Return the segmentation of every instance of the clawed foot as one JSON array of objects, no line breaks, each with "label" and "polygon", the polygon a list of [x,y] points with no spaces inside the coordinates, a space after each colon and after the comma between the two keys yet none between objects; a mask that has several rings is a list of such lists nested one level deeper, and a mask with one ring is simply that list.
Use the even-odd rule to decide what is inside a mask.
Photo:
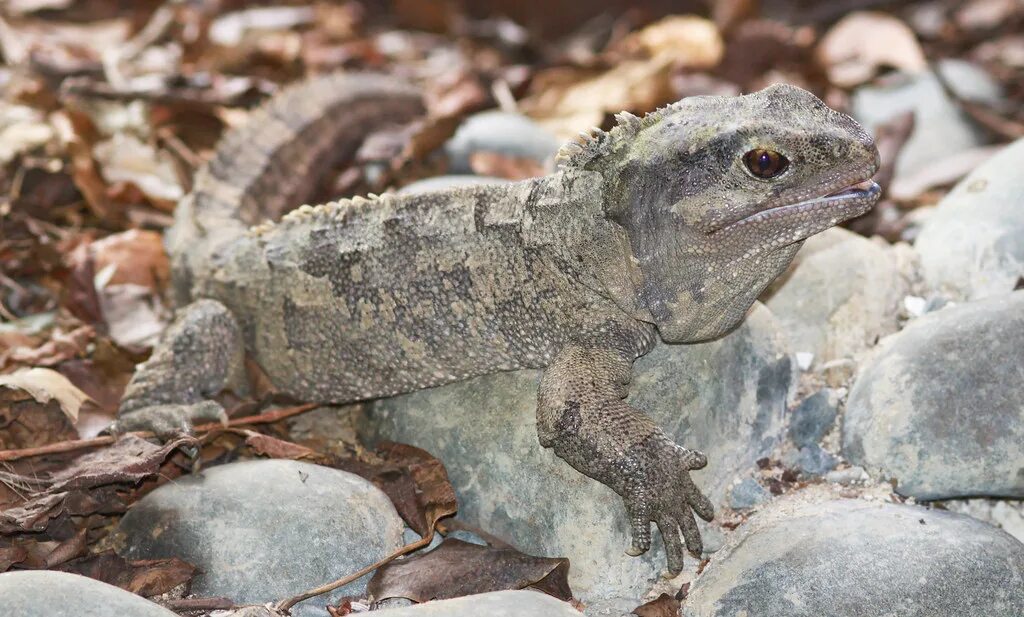
[{"label": "clawed foot", "polygon": [[636,473],[627,487],[627,493],[624,498],[632,529],[632,545],[626,552],[633,557],[644,553],[651,547],[650,521],[656,522],[665,543],[669,573],[674,576],[682,570],[684,559],[684,547],[699,560],[703,548],[701,536],[693,513],[708,521],[712,520],[715,510],[707,497],[703,495],[690,478],[689,471],[704,468],[708,461],[703,454],[670,443],[667,451],[662,450],[651,456],[638,457]]},{"label": "clawed foot", "polygon": [[198,403],[188,404],[161,404],[143,407],[122,413],[108,429],[110,433],[118,434],[135,431],[151,431],[160,439],[165,441],[183,434],[191,434],[195,425],[210,422],[227,424],[227,416],[223,407],[215,401],[207,400]]}]

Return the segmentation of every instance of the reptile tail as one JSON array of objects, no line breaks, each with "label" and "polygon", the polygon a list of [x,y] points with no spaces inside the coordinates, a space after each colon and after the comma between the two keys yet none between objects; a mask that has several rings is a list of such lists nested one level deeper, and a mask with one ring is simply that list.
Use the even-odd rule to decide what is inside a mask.
[{"label": "reptile tail", "polygon": [[322,176],[340,162],[352,157],[367,135],[385,126],[405,123],[425,113],[420,92],[406,83],[379,74],[339,73],[309,79],[287,87],[252,113],[246,125],[230,130],[221,140],[213,157],[197,172],[192,192],[177,206],[174,225],[167,232],[167,248],[173,262],[175,298],[181,306],[190,300],[195,278],[216,267],[228,246],[254,224],[267,220],[277,220],[282,214],[311,198]]}]

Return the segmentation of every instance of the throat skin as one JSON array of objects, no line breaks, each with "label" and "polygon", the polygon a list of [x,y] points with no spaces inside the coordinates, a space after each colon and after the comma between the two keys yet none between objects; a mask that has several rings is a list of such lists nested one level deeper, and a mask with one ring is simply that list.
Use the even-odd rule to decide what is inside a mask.
[{"label": "throat skin", "polygon": [[484,185],[416,195],[385,195],[372,200],[343,201],[296,211],[265,232],[254,233],[234,245],[225,262],[195,292],[223,303],[233,314],[247,316],[240,324],[246,347],[274,384],[300,399],[336,402],[371,399],[443,384],[498,371],[547,366],[558,351],[581,332],[601,330],[611,324],[630,333],[638,349],[650,347],[650,325],[635,321],[637,272],[623,228],[604,217],[601,174],[582,170],[570,170],[550,176],[507,185]]}]

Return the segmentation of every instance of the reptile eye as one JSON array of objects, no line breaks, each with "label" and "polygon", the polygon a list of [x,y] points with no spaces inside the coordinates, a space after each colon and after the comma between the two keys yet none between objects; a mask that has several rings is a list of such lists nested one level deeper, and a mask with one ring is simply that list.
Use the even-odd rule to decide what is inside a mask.
[{"label": "reptile eye", "polygon": [[757,148],[746,153],[743,157],[744,164],[751,173],[758,178],[767,179],[773,178],[781,174],[788,168],[789,160],[779,152],[767,149]]}]

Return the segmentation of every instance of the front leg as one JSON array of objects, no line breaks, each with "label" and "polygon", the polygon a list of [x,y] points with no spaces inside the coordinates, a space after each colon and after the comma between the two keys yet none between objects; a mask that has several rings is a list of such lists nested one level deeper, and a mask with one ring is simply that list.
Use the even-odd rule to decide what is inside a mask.
[{"label": "front leg", "polygon": [[556,454],[580,472],[610,487],[623,498],[632,529],[632,546],[627,552],[632,555],[642,554],[650,548],[650,521],[657,524],[664,539],[670,572],[674,575],[682,570],[684,553],[680,530],[687,549],[697,557],[702,552],[702,542],[693,512],[707,520],[713,519],[713,506],[692,482],[688,472],[706,466],[704,454],[678,446],[648,417],[625,402],[634,359],[647,351],[654,336],[649,330],[637,335],[635,328],[605,328],[596,334],[578,339],[563,348],[543,375],[539,389],[538,428],[541,445],[553,448]]}]

